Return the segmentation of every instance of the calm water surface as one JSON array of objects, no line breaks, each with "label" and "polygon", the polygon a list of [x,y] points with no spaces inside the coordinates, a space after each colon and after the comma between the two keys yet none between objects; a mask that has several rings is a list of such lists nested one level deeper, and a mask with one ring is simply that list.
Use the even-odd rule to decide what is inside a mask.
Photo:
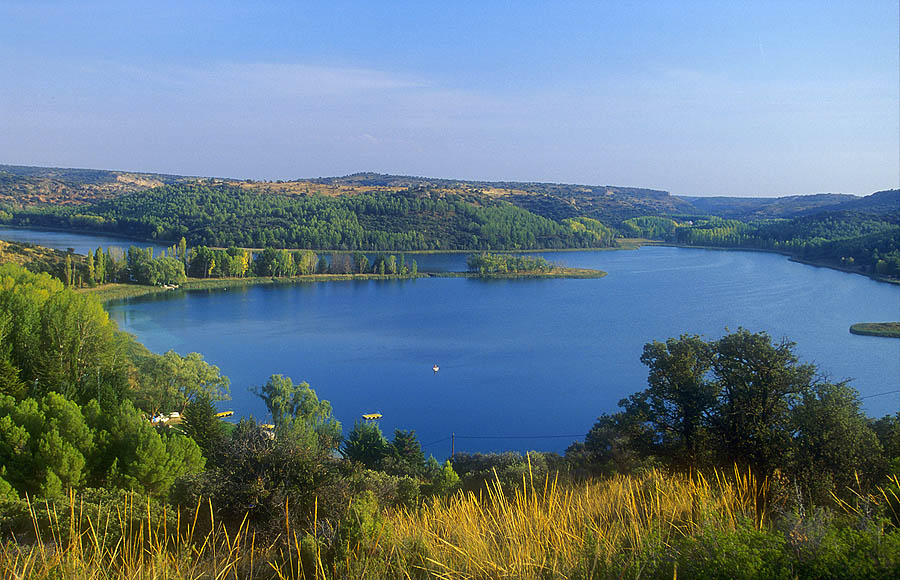
[{"label": "calm water surface", "polygon": [[[607,278],[592,280],[526,280],[426,279],[402,281],[366,281],[238,288],[147,297],[110,305],[111,317],[154,351],[199,352],[231,378],[233,400],[220,406],[263,419],[265,407],[248,389],[276,373],[309,382],[321,397],[330,400],[347,433],[361,413],[382,412],[382,429],[389,435],[394,428],[415,429],[428,451],[439,457],[448,455],[450,434],[456,433],[456,450],[538,449],[560,451],[587,431],[600,413],[614,411],[618,400],[646,386],[647,369],[638,361],[644,343],[692,332],[714,339],[740,326],[796,341],[799,357],[816,365],[833,380],[854,378],[853,385],[865,396],[900,388],[900,340],[849,335],[848,328],[853,322],[900,320],[900,288],[855,275],[797,264],[775,254],[650,247],[635,251],[546,253],[547,258],[608,271]],[[464,255],[415,256],[421,269],[463,269]],[[900,399],[897,394],[865,398],[865,410],[874,417],[899,411]]]},{"label": "calm water surface", "polygon": [[87,251],[94,251],[99,247],[105,249],[111,247],[118,247],[124,250],[133,245],[144,248],[153,246],[155,255],[161,254],[167,247],[163,245],[131,240],[126,238],[83,234],[59,231],[0,227],[0,240],[16,242],[25,242],[65,251],[72,248],[76,254],[86,255]]},{"label": "calm water surface", "polygon": [[[514,449],[562,450],[574,439],[581,438],[601,412],[615,411],[618,400],[645,387],[647,370],[638,360],[644,343],[692,332],[714,339],[740,326],[795,340],[800,358],[814,363],[833,380],[849,378],[864,397],[864,408],[873,417],[899,411],[899,395],[871,396],[900,388],[900,340],[849,335],[848,328],[853,322],[900,320],[900,288],[832,270],[796,264],[774,254],[648,247],[636,251],[546,253],[547,258],[573,266],[604,269],[610,276],[596,280],[513,280],[429,279],[410,281],[368,281],[251,287],[159,295],[109,305],[112,318],[154,351],[200,352],[232,379],[232,399],[219,407],[266,418],[265,406],[248,390],[276,372],[309,382],[322,398],[330,400],[347,433],[361,413],[381,412],[383,430],[390,435],[394,428],[415,429],[427,450],[439,457],[448,455],[450,433],[456,433],[456,450],[479,451]],[[129,239],[0,227],[0,239],[30,242],[80,253],[101,246],[130,246]],[[407,254],[407,260],[416,259],[421,270],[452,271],[465,269],[465,254]]]}]

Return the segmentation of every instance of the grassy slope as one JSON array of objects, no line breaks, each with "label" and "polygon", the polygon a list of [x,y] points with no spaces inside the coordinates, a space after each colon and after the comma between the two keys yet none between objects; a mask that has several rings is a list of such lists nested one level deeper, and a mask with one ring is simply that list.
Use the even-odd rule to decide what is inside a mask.
[{"label": "grassy slope", "polygon": [[[0,240],[0,263],[13,263],[18,264],[33,272],[46,272],[58,277],[64,270],[66,252],[26,243],[9,242]],[[80,263],[84,257],[73,253],[72,258],[74,262]]]},{"label": "grassy slope", "polygon": [[[900,531],[848,505],[833,519],[819,516],[785,518],[785,522],[759,521],[754,480],[741,474],[685,477],[652,471],[639,476],[620,476],[587,483],[558,485],[555,480],[531,481],[527,478],[511,498],[494,487],[481,496],[457,494],[427,502],[415,509],[360,508],[356,528],[352,541],[336,553],[320,530],[330,530],[336,522],[316,522],[317,536],[293,528],[286,517],[278,538],[258,538],[248,527],[226,530],[203,502],[177,515],[172,508],[156,508],[152,518],[150,505],[133,499],[123,505],[86,506],[77,493],[53,503],[26,505],[19,523],[41,532],[42,541],[15,538],[0,544],[0,576],[7,578],[65,578],[92,580],[187,578],[374,579],[401,578],[542,580],[572,578],[828,578],[894,578],[900,562]],[[882,496],[866,496],[867,509],[883,503]]]}]

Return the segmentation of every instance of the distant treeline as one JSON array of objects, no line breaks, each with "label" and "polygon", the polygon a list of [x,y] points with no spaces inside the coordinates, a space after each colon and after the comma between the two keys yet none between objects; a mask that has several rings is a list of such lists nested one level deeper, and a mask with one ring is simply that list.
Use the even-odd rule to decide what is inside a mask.
[{"label": "distant treeline", "polygon": [[786,253],[794,257],[890,278],[900,278],[900,227],[895,216],[862,214],[857,212],[827,212],[812,216],[786,220],[764,220],[747,222],[710,217],[678,220],[664,217],[645,217],[627,220],[622,228],[630,235],[687,245],[774,250]]},{"label": "distant treeline", "polygon": [[63,273],[60,277],[67,286],[90,286],[109,283],[131,283],[149,285],[182,284],[188,276],[196,278],[249,277],[255,276],[278,277],[317,274],[372,274],[398,276],[414,276],[418,274],[417,260],[406,261],[406,255],[378,254],[371,260],[362,251],[349,254],[333,253],[329,259],[310,250],[291,250],[270,248],[255,252],[242,248],[217,249],[204,246],[188,248],[183,237],[180,242],[155,256],[153,249],[133,246],[125,250],[115,247],[104,249],[99,247],[85,257],[67,254]]},{"label": "distant treeline", "polygon": [[470,271],[478,272],[482,275],[496,273],[539,272],[549,272],[554,269],[554,265],[541,256],[527,256],[504,254],[481,253],[470,255],[467,259],[467,264]]},{"label": "distant treeline", "polygon": [[[403,191],[369,191],[337,196],[256,192],[237,185],[182,183],[131,193],[89,205],[45,206],[0,205],[0,223],[93,231],[156,241],[186,240],[191,246],[359,251],[393,251],[462,250],[480,251],[615,247],[617,237],[637,237],[687,245],[774,250],[807,260],[877,276],[900,278],[900,212],[891,208],[899,202],[895,189],[857,200],[845,201],[840,195],[805,201],[803,196],[776,204],[805,212],[818,211],[816,203],[843,209],[784,219],[729,219],[698,213],[680,213],[698,209],[685,202],[672,205],[670,195],[642,193],[641,204],[634,200],[628,211],[613,211],[606,205],[625,202],[624,191],[608,195],[601,190],[575,198],[521,193],[510,197],[517,206],[470,187],[452,191],[416,184]],[[741,216],[755,213],[735,211],[733,201],[720,200],[711,206]],[[584,215],[605,215],[603,223]],[[230,253],[219,265],[239,256]],[[647,211],[647,215],[634,217],[637,211]]]},{"label": "distant treeline", "polygon": [[100,202],[89,206],[8,208],[0,218],[15,225],[53,227],[112,233],[144,239],[175,241],[184,236],[191,245],[351,250],[526,249],[594,247],[614,245],[614,233],[595,220],[553,221],[507,203],[489,198],[416,189],[399,192],[379,192],[337,197],[297,195],[259,194],[235,186],[169,185]]}]

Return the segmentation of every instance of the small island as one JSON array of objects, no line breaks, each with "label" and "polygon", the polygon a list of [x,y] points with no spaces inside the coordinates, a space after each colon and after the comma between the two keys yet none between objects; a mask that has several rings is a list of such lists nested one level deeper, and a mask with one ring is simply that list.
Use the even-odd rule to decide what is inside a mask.
[{"label": "small island", "polygon": [[[540,256],[502,253],[482,253],[469,255],[467,261],[468,271],[446,272],[419,271],[415,259],[407,263],[405,256],[377,254],[371,263],[366,255],[360,252],[334,252],[329,260],[309,250],[266,249],[260,252],[236,248],[225,250],[202,247],[189,250],[182,245],[181,249],[174,247],[166,255],[154,256],[150,251],[132,246],[120,259],[119,265],[114,254],[98,252],[86,260],[88,265],[71,262],[60,277],[81,292],[92,293],[101,303],[178,290],[222,289],[259,284],[288,284],[318,282],[431,278],[479,278],[483,279],[552,278],[597,279],[607,275],[606,271],[583,268],[572,268],[551,262]],[[89,280],[89,286],[79,282],[85,277]],[[68,254],[77,261],[84,257]]]},{"label": "small island", "polygon": [[511,278],[515,277],[538,278],[599,278],[605,276],[606,272],[599,270],[565,267],[547,260],[541,256],[519,255],[503,253],[483,253],[469,255],[467,259],[468,272],[463,275],[487,278]]},{"label": "small island", "polygon": [[859,323],[851,325],[850,329],[850,333],[860,335],[894,338],[900,338],[900,322],[878,322],[876,323]]}]

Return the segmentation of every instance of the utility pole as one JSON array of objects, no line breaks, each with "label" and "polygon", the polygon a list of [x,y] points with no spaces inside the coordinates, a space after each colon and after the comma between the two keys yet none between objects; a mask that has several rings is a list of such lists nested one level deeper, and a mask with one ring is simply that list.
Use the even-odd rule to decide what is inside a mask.
[{"label": "utility pole", "polygon": [[451,433],[451,460],[455,452],[455,433]]}]

